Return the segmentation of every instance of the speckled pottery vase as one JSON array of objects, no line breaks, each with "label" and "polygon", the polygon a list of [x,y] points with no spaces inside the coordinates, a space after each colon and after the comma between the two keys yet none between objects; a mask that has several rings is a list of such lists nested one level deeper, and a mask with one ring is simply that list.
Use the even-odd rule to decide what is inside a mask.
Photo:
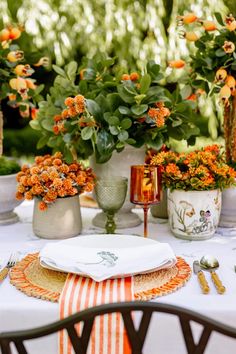
[{"label": "speckled pottery vase", "polygon": [[73,237],[79,235],[82,229],[82,223],[80,207],[79,195],[75,195],[77,196],[56,199],[55,202],[49,205],[47,210],[43,211],[39,211],[38,205],[40,201],[39,199],[35,198],[34,202],[33,221],[33,230],[36,235],[42,238],[51,239],[64,239]]},{"label": "speckled pottery vase", "polygon": [[167,196],[168,204],[169,223],[172,233],[178,238],[190,240],[203,240],[211,238],[214,234],[219,223],[221,208],[221,199],[222,195],[220,190],[200,191],[190,191],[176,190],[172,191],[168,190],[168,198]]}]

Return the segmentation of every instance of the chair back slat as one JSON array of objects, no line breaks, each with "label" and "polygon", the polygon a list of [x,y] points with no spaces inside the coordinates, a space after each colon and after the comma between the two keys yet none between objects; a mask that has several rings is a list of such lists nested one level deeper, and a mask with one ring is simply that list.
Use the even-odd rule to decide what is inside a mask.
[{"label": "chair back slat", "polygon": [[[123,320],[125,329],[131,346],[132,354],[143,354],[143,348],[150,324],[153,312],[171,314],[179,318],[181,328],[188,354],[204,354],[207,345],[212,332],[214,331],[223,334],[232,338],[236,338],[236,328],[228,326],[187,309],[162,303],[150,302],[143,302],[135,301],[102,305],[84,310],[65,319],[53,323],[49,325],[25,331],[10,332],[0,334],[0,347],[3,354],[12,354],[10,344],[13,341],[19,354],[29,354],[24,346],[23,342],[45,336],[60,331],[66,329],[73,348],[76,354],[86,354],[93,327],[94,320],[97,316],[114,313],[121,313]],[[194,342],[192,329],[190,325],[190,320],[202,325],[203,329],[198,343]],[[135,328],[134,319],[134,311],[142,312],[141,320],[138,329]],[[79,323],[83,324],[82,334],[79,336],[75,327]]]}]

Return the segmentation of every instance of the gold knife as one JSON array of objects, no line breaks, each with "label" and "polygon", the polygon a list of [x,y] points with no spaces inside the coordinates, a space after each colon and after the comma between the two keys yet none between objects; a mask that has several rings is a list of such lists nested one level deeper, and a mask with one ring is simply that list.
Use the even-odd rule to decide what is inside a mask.
[{"label": "gold knife", "polygon": [[203,293],[206,294],[208,294],[210,290],[208,283],[202,270],[201,269],[199,262],[200,261],[195,260],[193,263],[193,268],[194,272],[197,276]]}]

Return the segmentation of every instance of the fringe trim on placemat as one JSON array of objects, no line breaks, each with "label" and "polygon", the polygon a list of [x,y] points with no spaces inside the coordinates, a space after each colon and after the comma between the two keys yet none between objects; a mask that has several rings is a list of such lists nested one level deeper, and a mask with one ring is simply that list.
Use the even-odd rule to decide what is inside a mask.
[{"label": "fringe trim on placemat", "polygon": [[[58,301],[64,285],[68,273],[58,272],[41,267],[39,262],[38,253],[33,254],[29,254],[12,268],[10,274],[10,282],[18,289],[27,295],[49,301],[56,302]],[[177,257],[177,262],[174,267],[167,269],[160,270],[155,272],[144,274],[134,276],[134,292],[136,300],[148,300],[165,295],[175,291],[184,285],[191,275],[191,268],[182,257]]]}]

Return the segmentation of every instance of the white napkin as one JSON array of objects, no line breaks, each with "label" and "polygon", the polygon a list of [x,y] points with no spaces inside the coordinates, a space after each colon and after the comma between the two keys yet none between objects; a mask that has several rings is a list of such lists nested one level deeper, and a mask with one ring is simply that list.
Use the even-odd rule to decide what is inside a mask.
[{"label": "white napkin", "polygon": [[174,253],[169,244],[165,243],[154,242],[151,244],[142,245],[132,248],[104,248],[94,248],[65,244],[60,242],[47,244],[40,252],[40,264],[44,267],[53,269],[82,275],[87,276],[98,282],[113,277],[120,277],[143,273],[171,267],[176,263],[176,258]]}]

